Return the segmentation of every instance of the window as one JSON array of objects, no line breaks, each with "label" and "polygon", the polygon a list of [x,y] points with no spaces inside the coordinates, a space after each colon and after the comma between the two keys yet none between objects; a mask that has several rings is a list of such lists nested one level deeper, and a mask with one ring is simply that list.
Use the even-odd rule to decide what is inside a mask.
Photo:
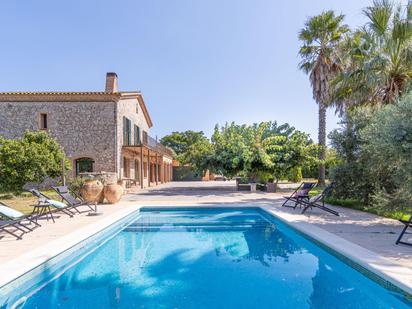
[{"label": "window", "polygon": [[143,131],[143,143],[146,144],[148,143],[148,135],[146,131]]},{"label": "window", "polygon": [[140,131],[140,127],[139,127],[136,125],[134,125],[134,145],[139,145],[141,142]]},{"label": "window", "polygon": [[123,117],[123,145],[131,145],[131,122],[129,118]]},{"label": "window", "polygon": [[47,114],[43,113],[41,113],[40,116],[39,122],[40,120],[39,126],[41,130],[47,130],[48,128],[48,123]]},{"label": "window", "polygon": [[76,176],[78,176],[82,173],[91,173],[94,171],[94,167],[95,161],[91,158],[80,158],[76,160],[75,159]]},{"label": "window", "polygon": [[137,102],[136,107],[136,112],[138,115],[139,111],[139,105]]}]

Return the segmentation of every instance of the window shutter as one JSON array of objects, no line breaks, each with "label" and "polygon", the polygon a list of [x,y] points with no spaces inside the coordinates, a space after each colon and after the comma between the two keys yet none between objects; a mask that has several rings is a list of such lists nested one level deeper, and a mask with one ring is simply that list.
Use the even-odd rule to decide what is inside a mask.
[{"label": "window shutter", "polygon": [[128,118],[127,120],[127,144],[130,145],[131,145],[132,140],[131,135],[132,131],[131,133],[131,122]]},{"label": "window shutter", "polygon": [[124,115],[123,120],[123,145],[127,145],[127,119]]}]

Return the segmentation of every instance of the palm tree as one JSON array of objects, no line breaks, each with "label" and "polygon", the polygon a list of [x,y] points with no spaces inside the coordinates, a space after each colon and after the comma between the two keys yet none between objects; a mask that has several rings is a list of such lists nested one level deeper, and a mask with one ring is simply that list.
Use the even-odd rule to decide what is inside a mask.
[{"label": "palm tree", "polygon": [[309,75],[310,80],[313,92],[313,98],[318,103],[319,111],[319,119],[318,142],[320,147],[319,158],[320,162],[319,167],[319,175],[318,180],[320,184],[325,184],[325,169],[326,147],[326,108],[331,102],[331,97],[330,84],[333,78],[341,71],[338,47],[344,36],[350,30],[347,26],[343,24],[344,15],[335,16],[334,11],[326,11],[319,15],[312,17],[305,23],[305,27],[299,32],[299,39],[303,42],[299,52],[302,59],[299,68]]},{"label": "palm tree", "polygon": [[401,5],[395,6],[387,0],[374,1],[374,5],[363,10],[369,21],[366,25],[351,36],[350,43],[343,48],[347,56],[345,69],[340,73],[334,82],[336,99],[337,104],[348,108],[360,105],[376,105],[391,104],[396,102],[397,98],[406,93],[411,84],[412,78],[412,2],[407,3],[405,10]]}]

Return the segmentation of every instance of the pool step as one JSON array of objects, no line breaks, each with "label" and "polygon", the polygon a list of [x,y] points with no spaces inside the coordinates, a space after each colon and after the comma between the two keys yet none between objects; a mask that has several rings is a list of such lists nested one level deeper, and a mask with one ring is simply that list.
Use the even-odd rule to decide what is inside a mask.
[{"label": "pool step", "polygon": [[147,225],[143,224],[132,224],[127,227],[122,231],[129,232],[152,232],[159,231],[157,232],[188,231],[237,231],[249,229],[259,229],[274,228],[274,225],[269,224],[266,222],[259,223],[237,222],[218,223],[214,222],[206,223],[194,223],[196,224],[191,223],[175,224],[166,223],[150,224]]}]

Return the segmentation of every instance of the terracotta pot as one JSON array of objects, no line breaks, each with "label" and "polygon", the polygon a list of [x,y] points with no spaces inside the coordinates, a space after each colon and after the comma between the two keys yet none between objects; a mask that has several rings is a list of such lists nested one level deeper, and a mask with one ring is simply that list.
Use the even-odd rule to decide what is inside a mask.
[{"label": "terracotta pot", "polygon": [[104,186],[103,185],[99,180],[86,180],[81,189],[80,190],[81,195],[84,200],[88,202],[94,203],[98,203],[104,198],[103,191]]},{"label": "terracotta pot", "polygon": [[119,185],[125,190],[126,188],[126,181],[122,180],[118,180],[117,183]]},{"label": "terracotta pot", "polygon": [[106,199],[110,204],[114,204],[118,202],[120,199],[124,191],[123,187],[121,185],[115,184],[109,184],[104,187],[104,195]]}]

